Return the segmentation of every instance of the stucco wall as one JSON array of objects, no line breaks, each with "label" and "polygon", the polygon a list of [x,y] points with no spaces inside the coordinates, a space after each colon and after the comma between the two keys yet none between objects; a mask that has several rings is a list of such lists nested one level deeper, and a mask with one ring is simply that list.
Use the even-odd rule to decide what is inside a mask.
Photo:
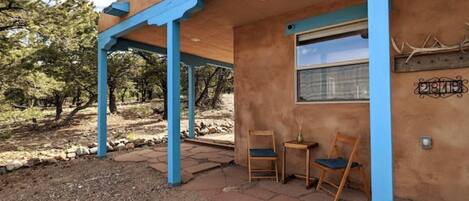
[{"label": "stucco wall", "polygon": [[[395,189],[396,194],[402,197],[409,197],[415,200],[464,201],[469,200],[469,162],[468,158],[469,150],[469,93],[462,98],[453,97],[445,99],[419,98],[413,94],[413,83],[420,78],[445,77],[453,77],[460,75],[464,78],[469,79],[469,68],[464,69],[407,73],[394,73],[392,81],[393,85],[393,125]],[[406,41],[415,45],[420,45],[430,32],[449,45],[458,44],[463,40],[465,35],[469,36],[469,26],[465,25],[469,20],[469,1],[461,0],[434,0],[430,1],[424,0],[394,0],[392,16],[392,35],[401,41]],[[418,138],[422,135],[431,135],[434,140],[434,146],[432,150],[426,151],[421,149],[418,143]]]},{"label": "stucco wall", "polygon": [[[281,142],[295,139],[297,130],[295,120],[302,117],[304,124],[304,135],[306,139],[319,142],[321,146],[313,151],[312,158],[324,156],[335,133],[339,132],[350,135],[362,135],[363,139],[359,151],[359,161],[367,165],[369,170],[369,104],[314,104],[296,105],[294,101],[294,37],[284,35],[284,26],[289,22],[308,17],[317,15],[362,2],[358,0],[318,5],[235,28],[235,80],[236,162],[246,165],[247,130],[252,129],[269,129],[275,131],[277,138],[277,148],[281,149]],[[425,201],[440,200],[463,201],[469,196],[469,174],[469,162],[466,158],[469,151],[469,98],[467,93],[463,98],[452,97],[445,99],[420,98],[413,94],[414,82],[420,78],[429,78],[437,76],[455,77],[457,74],[469,79],[469,69],[465,69],[392,74],[394,162],[395,196]],[[416,45],[421,44],[429,32],[433,33],[448,44],[454,44],[464,39],[465,31],[469,37],[469,26],[465,26],[464,22],[469,22],[469,2],[461,0],[394,0],[392,14],[392,36],[402,41],[406,41]],[[291,151],[288,156],[290,170],[300,174],[304,172],[304,153]],[[434,149],[425,151],[420,148],[418,139],[422,135],[431,135],[434,140]]]},{"label": "stucco wall", "polygon": [[[265,129],[272,130],[276,133],[277,149],[281,149],[282,142],[296,139],[297,133],[296,119],[303,119],[303,133],[305,140],[317,141],[321,145],[312,152],[312,158],[326,155],[335,134],[339,132],[348,135],[362,135],[362,141],[359,148],[359,161],[365,164],[369,164],[369,107],[368,103],[356,104],[295,104],[294,89],[294,36],[286,36],[284,29],[287,23],[300,19],[333,11],[337,9],[359,4],[361,0],[337,1],[312,7],[263,20],[255,23],[235,28],[235,48],[234,52],[235,58],[235,104],[236,162],[245,165],[247,154],[247,133],[250,128],[260,130]],[[289,173],[305,173],[305,152],[291,150],[288,154],[288,163]]]}]

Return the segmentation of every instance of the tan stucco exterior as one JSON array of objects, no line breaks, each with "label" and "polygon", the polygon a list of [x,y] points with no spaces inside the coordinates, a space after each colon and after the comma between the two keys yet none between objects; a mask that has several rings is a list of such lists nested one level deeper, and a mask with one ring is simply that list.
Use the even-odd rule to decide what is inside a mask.
[{"label": "tan stucco exterior", "polygon": [[[246,164],[246,137],[248,129],[273,129],[277,136],[277,147],[281,148],[281,142],[294,139],[297,131],[295,119],[302,118],[304,122],[303,127],[305,139],[319,142],[321,146],[313,152],[312,158],[324,156],[335,133],[339,132],[350,135],[362,135],[363,139],[359,151],[359,161],[367,165],[369,172],[369,104],[294,104],[294,37],[285,35],[284,31],[285,25],[289,22],[331,11],[361,2],[357,0],[337,3],[325,3],[235,28],[234,36],[235,84],[236,159],[239,164]],[[458,75],[469,78],[469,69],[452,70],[432,71],[408,73],[392,73],[393,133],[395,195],[399,197],[420,201],[444,200],[449,201],[465,201],[469,195],[469,172],[469,161],[464,159],[469,152],[469,107],[469,98],[467,94],[462,98],[453,97],[445,99],[420,98],[413,94],[415,82],[420,78],[445,77],[454,77]],[[430,32],[447,44],[456,44],[464,39],[464,34],[469,34],[466,24],[469,20],[469,2],[461,0],[436,0],[432,1],[420,0],[409,1],[405,0],[394,0],[392,11],[392,36],[419,46]],[[302,173],[304,169],[304,153],[291,151],[289,155],[289,164],[296,173]],[[423,135],[433,136],[434,146],[432,150],[422,150],[418,138]]]},{"label": "tan stucco exterior", "polygon": [[[281,150],[281,142],[295,139],[298,131],[295,120],[302,119],[304,139],[316,141],[321,145],[312,152],[312,158],[324,156],[333,137],[338,132],[349,135],[361,135],[362,139],[358,154],[358,161],[365,164],[368,174],[370,170],[369,111],[369,103],[349,104],[295,104],[294,61],[294,36],[285,35],[285,25],[293,21],[319,15],[342,8],[366,2],[362,0],[301,0],[289,2],[289,7],[282,7],[284,0],[261,1],[243,0],[241,4],[236,1],[206,0],[205,8],[190,19],[182,22],[181,45],[184,52],[235,64],[235,109],[236,163],[246,165],[247,135],[248,129],[265,129],[274,130],[277,138],[277,149]],[[444,99],[421,98],[413,94],[415,88],[414,84],[419,78],[452,77],[459,75],[469,79],[469,68],[460,69],[406,73],[392,73],[392,108],[395,196],[419,201],[466,201],[469,193],[469,161],[466,156],[469,152],[469,93],[462,98],[452,97]],[[456,44],[463,40],[465,34],[469,36],[469,27],[464,24],[469,21],[469,1],[461,0],[392,0],[391,35],[399,41],[405,41],[417,46],[421,44],[428,34],[432,33],[447,44]],[[146,26],[127,34],[124,38],[158,46],[164,47],[166,38],[165,29]],[[160,1],[158,0],[131,0],[131,13],[123,18],[102,15],[100,19],[100,32],[145,8]],[[297,151],[289,151],[289,173],[304,173],[304,153]],[[433,136],[434,145],[432,150],[422,150],[419,144],[419,137],[424,135]],[[193,43],[192,38],[202,39],[200,43]]]}]

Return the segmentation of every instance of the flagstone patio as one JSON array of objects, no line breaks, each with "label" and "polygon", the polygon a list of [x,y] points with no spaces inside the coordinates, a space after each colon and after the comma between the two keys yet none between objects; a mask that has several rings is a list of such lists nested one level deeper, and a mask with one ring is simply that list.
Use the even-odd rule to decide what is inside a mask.
[{"label": "flagstone patio", "polygon": [[[182,170],[183,184],[180,188],[187,191],[192,191],[209,201],[260,201],[264,200],[277,201],[304,201],[308,200],[315,201],[333,201],[332,197],[322,192],[314,192],[314,190],[305,188],[303,180],[293,180],[286,184],[278,183],[272,180],[264,180],[249,182],[246,168],[233,164],[234,152],[231,150],[189,143],[182,143],[181,148]],[[159,147],[155,148],[140,150],[117,156],[113,159],[116,161],[129,162],[140,162],[145,164],[154,169],[163,173],[167,173],[166,147]],[[342,194],[342,199],[346,201],[363,201],[367,200],[365,195],[357,190],[347,189]]]}]

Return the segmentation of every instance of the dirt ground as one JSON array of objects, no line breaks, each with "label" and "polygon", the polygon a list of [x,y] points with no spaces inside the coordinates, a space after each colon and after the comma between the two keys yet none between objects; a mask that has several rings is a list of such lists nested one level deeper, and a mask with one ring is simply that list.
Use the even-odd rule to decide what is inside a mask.
[{"label": "dirt ground", "polygon": [[[47,129],[31,130],[30,121],[14,126],[12,138],[4,140],[0,140],[0,166],[5,165],[14,160],[25,161],[34,158],[52,158],[63,155],[65,150],[69,149],[76,146],[87,146],[96,142],[97,134],[97,124],[96,107],[91,107],[79,113],[71,126],[53,130]],[[162,108],[162,102],[158,100],[145,103],[131,103],[118,106],[118,115],[108,115],[108,138],[110,141],[124,138],[131,139],[163,139],[166,135],[166,128],[167,122],[162,120],[161,116],[153,113],[152,108]],[[225,94],[221,97],[223,103],[220,108],[209,110],[204,110],[197,107],[196,116],[196,123],[204,122],[206,124],[224,124],[229,121],[232,126],[234,123],[233,117],[234,113],[233,94]],[[181,121],[181,131],[188,129],[187,110],[186,106],[183,106]],[[234,136],[232,131],[224,133],[218,133],[223,140],[234,141]],[[44,111],[49,119],[53,118],[53,110]],[[71,110],[70,108],[65,108],[65,114]],[[47,120],[38,120],[41,125]],[[1,131],[1,121],[0,123],[0,133]]]},{"label": "dirt ground", "polygon": [[0,175],[0,201],[79,201],[83,200],[98,201],[105,201],[109,200],[118,201],[153,201],[157,200],[174,201],[197,201],[202,200],[195,193],[181,190],[179,187],[175,188],[170,188],[166,183],[166,179],[159,172],[139,163],[132,162],[128,163],[116,162],[110,159],[113,156],[109,156],[108,159],[101,160],[91,157],[45,166],[38,166],[33,168],[23,169],[4,175]]}]

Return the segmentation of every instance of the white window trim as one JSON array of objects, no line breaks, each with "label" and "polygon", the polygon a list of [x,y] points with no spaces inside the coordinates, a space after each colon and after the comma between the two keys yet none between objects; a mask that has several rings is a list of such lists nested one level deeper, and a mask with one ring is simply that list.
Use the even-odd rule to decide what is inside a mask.
[{"label": "white window trim", "polygon": [[[297,43],[298,35],[302,35],[308,33],[316,34],[318,38],[323,37],[331,36],[339,34],[344,33],[361,30],[367,27],[368,18],[363,18],[363,19],[355,20],[333,25],[310,30],[303,32],[295,33],[294,36],[294,92],[294,102],[296,105],[319,104],[369,104],[369,100],[351,100],[341,101],[337,100],[311,101],[303,101],[305,102],[298,101],[298,90],[297,75],[299,70],[302,70],[318,68],[335,67],[343,65],[347,65],[367,63],[369,62],[369,59],[352,60],[352,61],[339,62],[324,64],[319,64],[311,65],[304,67],[298,68],[297,61]],[[355,30],[350,29],[350,25],[355,24],[357,25]],[[341,29],[341,27],[348,27],[345,29]],[[366,27],[362,27],[365,23]]]}]

